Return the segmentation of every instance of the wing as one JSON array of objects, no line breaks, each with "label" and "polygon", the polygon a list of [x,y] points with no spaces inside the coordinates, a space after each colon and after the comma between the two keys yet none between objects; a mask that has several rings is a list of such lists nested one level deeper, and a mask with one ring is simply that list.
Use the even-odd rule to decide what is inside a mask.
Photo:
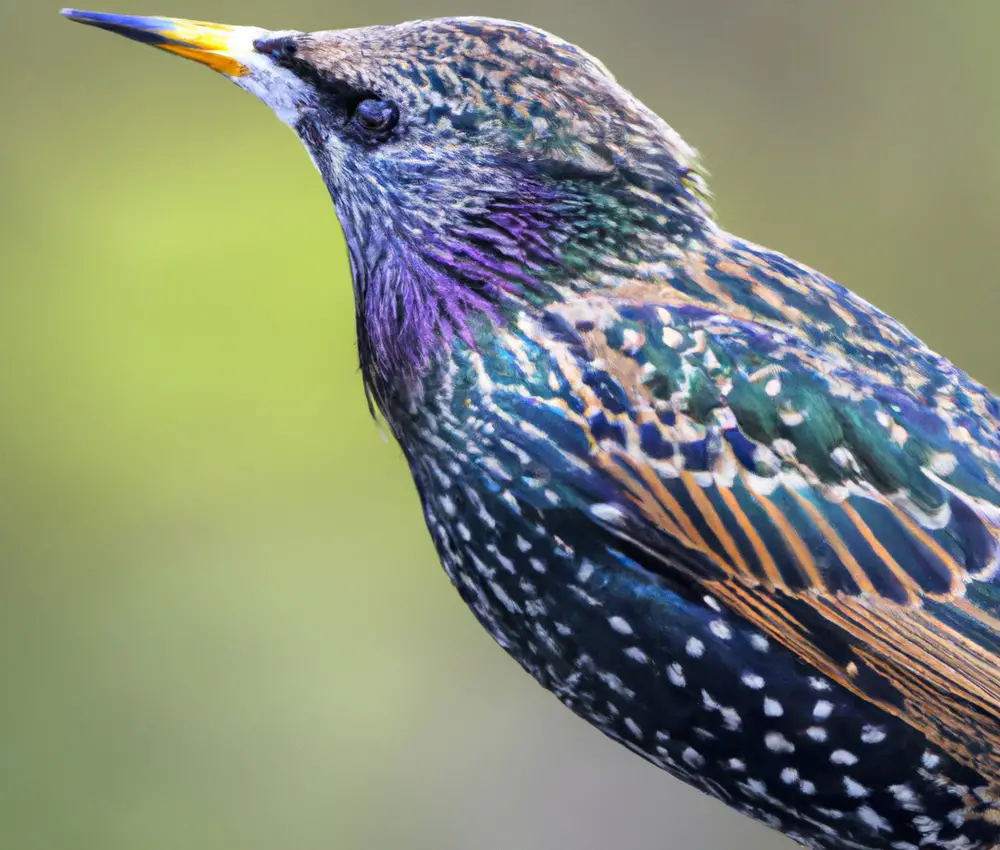
[{"label": "wing", "polygon": [[555,368],[547,383],[570,391],[518,397],[515,412],[521,427],[538,428],[577,466],[559,480],[577,481],[576,503],[596,522],[642,551],[647,568],[666,574],[682,572],[824,674],[910,723],[959,760],[1000,784],[1000,676],[1000,588],[993,581],[998,561],[1000,486],[996,399],[890,319],[823,277],[749,245],[727,243],[726,251],[706,255],[664,284],[635,284],[552,307],[543,322],[521,327],[526,340],[546,350]]}]

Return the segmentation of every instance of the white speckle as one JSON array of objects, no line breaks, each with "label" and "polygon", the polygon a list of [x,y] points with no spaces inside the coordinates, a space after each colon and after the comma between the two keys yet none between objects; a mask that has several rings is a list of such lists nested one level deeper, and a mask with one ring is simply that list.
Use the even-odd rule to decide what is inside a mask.
[{"label": "white speckle", "polygon": [[712,711],[721,708],[719,704],[706,690],[702,689],[702,699],[703,705],[707,710]]},{"label": "white speckle", "polygon": [[527,552],[532,548],[532,544],[519,535],[516,540],[516,544],[518,548],[521,552]]},{"label": "white speckle", "polygon": [[858,758],[852,753],[846,750],[838,749],[832,752],[830,756],[831,763],[845,765],[852,765],[858,763]]},{"label": "white speckle", "polygon": [[825,700],[818,700],[814,706],[813,715],[816,719],[822,720],[828,718],[832,712],[833,708],[833,704]]},{"label": "white speckle", "polygon": [[685,649],[688,655],[697,658],[702,656],[704,652],[704,645],[701,641],[694,637],[692,637],[687,641]]},{"label": "white speckle", "polygon": [[919,847],[909,842],[899,841],[901,842],[893,842],[891,845],[892,850],[919,850]]},{"label": "white speckle", "polygon": [[811,726],[806,731],[806,735],[813,740],[819,742],[823,742],[827,740],[827,732],[825,728],[820,726]]},{"label": "white speckle", "polygon": [[797,782],[799,777],[798,770],[792,767],[787,767],[781,770],[780,777],[781,781],[787,784],[793,784]]},{"label": "white speckle", "polygon": [[669,733],[661,730],[658,730],[655,734],[656,739],[663,742],[668,741],[672,738]]},{"label": "white speckle", "polygon": [[502,497],[509,507],[519,515],[522,513],[520,505],[516,497],[512,494],[510,490],[504,490]]},{"label": "white speckle", "polygon": [[464,523],[460,522],[455,525],[461,537],[468,543],[471,539],[471,532],[467,526]]},{"label": "white speckle", "polygon": [[679,332],[672,328],[668,327],[664,327],[662,334],[663,343],[670,348],[677,348],[683,343],[684,338]]},{"label": "white speckle", "polygon": [[868,805],[858,807],[857,812],[858,816],[865,824],[878,831],[891,831],[891,826],[889,822]]},{"label": "white speckle", "polygon": [[744,685],[755,690],[761,690],[765,685],[765,681],[760,675],[747,672],[742,675],[741,680]]},{"label": "white speckle", "polygon": [[720,709],[725,727],[731,731],[737,731],[741,725],[741,718],[737,711],[731,707],[724,707]]},{"label": "white speckle", "polygon": [[554,625],[558,634],[562,636],[570,636],[572,632],[571,628],[567,625],[557,621]]},{"label": "white speckle", "polygon": [[784,425],[790,427],[794,427],[803,423],[806,417],[803,412],[785,408],[779,411],[779,417]]},{"label": "white speckle", "polygon": [[827,691],[831,689],[830,683],[824,679],[816,677],[810,677],[809,682],[811,688],[818,691]]},{"label": "white speckle", "polygon": [[[549,632],[541,623],[535,622],[533,625],[535,633],[538,637],[545,645],[552,654],[562,657],[562,649]],[[530,615],[531,604],[529,602],[528,606]]]},{"label": "white speckle", "polygon": [[940,452],[932,455],[929,460],[928,469],[936,475],[946,477],[953,473],[957,465],[957,459],[954,453],[947,452]]},{"label": "white speckle", "polygon": [[481,465],[494,475],[493,476],[504,481],[511,481],[512,477],[494,458],[488,457],[480,461]]},{"label": "white speckle", "polygon": [[570,585],[570,589],[582,600],[587,604],[593,607],[601,607],[601,601],[593,597],[577,585]]},{"label": "white speckle", "polygon": [[490,581],[489,584],[499,602],[511,613],[522,613],[522,609],[504,590],[500,585],[493,581]]},{"label": "white speckle", "polygon": [[612,673],[602,672],[597,675],[612,691],[630,699],[634,697],[634,692],[626,688],[620,677]]},{"label": "white speckle", "polygon": [[877,410],[875,416],[876,414],[876,419],[883,427],[888,428],[892,420],[890,418],[888,414],[883,410]]},{"label": "white speckle", "polygon": [[593,563],[588,560],[584,559],[581,564],[577,576],[578,580],[582,583],[587,581],[592,575],[595,569]]},{"label": "white speckle", "polygon": [[847,469],[857,469],[858,465],[852,453],[846,447],[840,446],[833,450],[831,454],[831,458],[839,467]]},{"label": "white speckle", "polygon": [[784,714],[783,708],[780,702],[770,697],[765,697],[764,702],[764,712],[766,716],[773,717],[778,717]]},{"label": "white speckle", "polygon": [[612,504],[603,503],[592,505],[591,510],[592,514],[598,519],[610,523],[617,524],[623,521],[625,517],[624,512],[618,507]]},{"label": "white speckle", "polygon": [[625,329],[622,334],[623,344],[623,350],[629,353],[634,353],[644,345],[645,340],[644,335],[633,329]]},{"label": "white speckle", "polygon": [[714,472],[693,470],[691,472],[692,476],[698,485],[703,489],[705,489],[713,486],[715,482]]},{"label": "white speckle", "polygon": [[727,763],[727,765],[730,770],[742,772],[746,770],[746,766],[744,762],[737,758],[730,758]]},{"label": "white speckle", "polygon": [[544,617],[547,613],[547,609],[545,605],[541,600],[535,599],[530,599],[525,604],[525,609],[529,616],[534,617]]},{"label": "white speckle", "polygon": [[723,620],[714,620],[709,625],[710,631],[718,638],[722,640],[729,640],[732,636],[732,630]]},{"label": "white speckle", "polygon": [[744,481],[755,493],[767,496],[774,492],[778,485],[779,481],[778,476],[761,476],[754,473],[746,472],[744,475]]},{"label": "white speckle", "polygon": [[537,558],[530,558],[529,563],[534,570],[543,575],[546,571],[546,567],[544,563]]},{"label": "white speckle", "polygon": [[767,652],[770,647],[769,641],[763,635],[755,634],[750,637],[750,642],[753,648],[761,652]]},{"label": "white speckle", "polygon": [[631,645],[623,650],[624,654],[639,663],[648,663],[650,658],[639,648]]},{"label": "white speckle", "polygon": [[633,634],[633,630],[629,623],[623,618],[619,616],[611,616],[608,621],[612,629],[617,632],[624,635],[629,635]]},{"label": "white speckle", "polygon": [[770,750],[774,752],[785,753],[790,753],[795,751],[794,745],[785,738],[781,733],[772,731],[765,734],[764,739],[765,746]]},{"label": "white speckle", "polygon": [[804,780],[800,782],[799,788],[802,793],[808,795],[812,795],[816,793],[816,787],[812,781]]},{"label": "white speckle", "polygon": [[642,740],[642,731],[638,724],[630,717],[626,717],[624,720],[625,725],[634,736],[638,739]]},{"label": "white speckle", "polygon": [[815,811],[830,819],[837,820],[844,818],[844,813],[839,810],[816,806]]},{"label": "white speckle", "polygon": [[478,573],[487,578],[492,578],[495,574],[495,570],[489,567],[479,558],[473,553],[469,553],[469,556]]},{"label": "white speckle", "polygon": [[855,798],[861,798],[866,797],[870,794],[870,790],[855,780],[850,777],[845,776],[843,779],[844,788],[848,796]]},{"label": "white speckle", "polygon": [[939,831],[942,825],[939,821],[933,819],[925,815],[919,815],[913,818],[913,823],[919,832],[924,833],[934,833]]},{"label": "white speckle", "polygon": [[947,818],[953,827],[958,828],[962,827],[966,819],[965,811],[961,809],[955,809],[948,813]]},{"label": "white speckle", "polygon": [[850,486],[843,484],[826,484],[823,488],[823,493],[827,501],[836,504],[841,504],[849,498],[852,494]]},{"label": "white speckle", "polygon": [[936,755],[928,751],[925,751],[922,756],[921,760],[924,767],[929,770],[936,768],[940,762],[940,758]]},{"label": "white speckle", "polygon": [[495,560],[506,570],[512,574],[516,574],[516,569],[514,563],[508,558],[502,554],[494,544],[489,544],[487,547],[487,551],[494,556]]},{"label": "white speckle", "polygon": [[560,497],[555,491],[547,488],[544,492],[546,499],[553,505],[560,505]]},{"label": "white speckle", "polygon": [[704,595],[703,600],[708,607],[717,612],[721,612],[721,607],[717,600],[713,596],[709,595]]},{"label": "white speckle", "polygon": [[704,757],[693,748],[688,746],[681,755],[684,761],[693,767],[700,768],[704,766],[705,762]]},{"label": "white speckle", "polygon": [[681,665],[677,663],[673,663],[667,667],[667,675],[670,682],[677,687],[684,687],[686,684],[686,680]]},{"label": "white speckle", "polygon": [[867,725],[862,728],[861,740],[863,743],[870,744],[880,743],[886,739],[886,733],[882,727],[871,725]]},{"label": "white speckle", "polygon": [[[753,451],[752,458],[755,466],[760,467],[768,473],[778,473],[781,469],[781,461],[769,447],[762,445],[757,445]],[[768,492],[773,491],[775,484]],[[773,478],[768,480],[773,482]]]},{"label": "white speckle", "polygon": [[765,386],[765,392],[770,397],[776,397],[781,391],[782,386],[780,379],[775,377],[770,379]]},{"label": "white speckle", "polygon": [[794,459],[797,450],[795,444],[790,440],[783,438],[778,438],[772,443],[772,447],[775,453],[780,457],[786,459]]},{"label": "white speckle", "polygon": [[[541,135],[545,134],[550,123],[545,119],[541,117],[536,117],[532,119],[532,125],[535,132]],[[632,333],[636,333],[633,330]]]},{"label": "white speckle", "polygon": [[905,784],[896,784],[889,787],[889,791],[892,793],[896,800],[902,803],[908,803],[913,802],[916,798],[916,794],[911,787]]}]

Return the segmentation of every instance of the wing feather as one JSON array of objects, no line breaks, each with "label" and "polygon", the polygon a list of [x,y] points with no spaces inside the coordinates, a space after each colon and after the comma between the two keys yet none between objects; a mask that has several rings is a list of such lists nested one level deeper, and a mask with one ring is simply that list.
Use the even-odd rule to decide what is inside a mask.
[{"label": "wing feather", "polygon": [[[683,574],[821,672],[913,725],[962,761],[1000,785],[1000,767],[991,753],[1000,750],[1000,588],[993,584],[1000,548],[1000,455],[994,398],[887,318],[827,280],[745,250],[727,264],[703,262],[685,287],[648,286],[585,296],[553,308],[543,327],[527,330],[529,341],[549,351],[559,380],[580,403],[580,411],[559,410],[574,421],[559,448],[581,459],[603,480],[599,510],[590,515],[620,539],[637,544],[645,568],[666,575]],[[542,421],[554,409],[552,397],[537,409],[521,402],[519,414]],[[765,316],[754,316],[746,289],[769,306]]]}]

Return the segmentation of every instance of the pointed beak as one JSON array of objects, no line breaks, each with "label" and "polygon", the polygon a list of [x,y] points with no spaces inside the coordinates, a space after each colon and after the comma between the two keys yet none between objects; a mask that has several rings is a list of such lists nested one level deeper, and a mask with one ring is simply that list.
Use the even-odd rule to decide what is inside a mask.
[{"label": "pointed beak", "polygon": [[173,18],[128,16],[65,9],[60,13],[70,20],[104,29],[198,62],[232,78],[242,77],[250,73],[250,67],[240,60],[241,55],[246,61],[254,52],[253,41],[265,31],[256,28],[231,26]]}]

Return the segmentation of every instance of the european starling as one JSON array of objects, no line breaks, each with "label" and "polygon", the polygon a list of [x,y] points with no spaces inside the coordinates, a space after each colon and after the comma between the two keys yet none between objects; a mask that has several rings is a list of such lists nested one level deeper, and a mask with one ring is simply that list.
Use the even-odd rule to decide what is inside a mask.
[{"label": "european starling", "polygon": [[1000,534],[1000,410],[996,396],[860,297],[792,259],[730,235],[714,220],[696,155],[668,125],[620,86],[600,62],[572,44],[523,24],[462,17],[315,34],[67,11],[64,15],[207,64],[268,104],[302,139],[331,194],[346,237],[357,305],[357,333],[364,387],[406,455],[443,568],[482,625],[532,676],[574,712],[660,768],[810,847],[828,850],[985,850],[1000,846],[1000,592],[996,575]]}]

